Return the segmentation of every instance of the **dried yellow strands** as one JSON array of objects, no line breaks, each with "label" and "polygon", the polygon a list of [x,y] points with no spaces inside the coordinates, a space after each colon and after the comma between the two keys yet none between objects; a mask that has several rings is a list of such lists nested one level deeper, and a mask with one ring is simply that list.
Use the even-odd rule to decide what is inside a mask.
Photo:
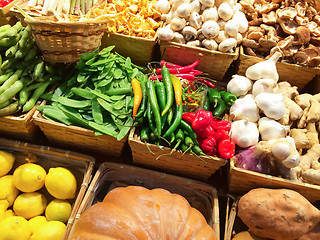
[{"label": "dried yellow strands", "polygon": [[156,31],[161,24],[160,20],[162,15],[155,9],[156,0],[111,0],[103,3],[97,8],[92,10],[92,16],[97,17],[102,16],[106,14],[116,14],[114,18],[109,20],[107,23],[107,29],[109,32],[118,33],[124,34],[132,36],[142,37],[151,39],[155,37]]}]

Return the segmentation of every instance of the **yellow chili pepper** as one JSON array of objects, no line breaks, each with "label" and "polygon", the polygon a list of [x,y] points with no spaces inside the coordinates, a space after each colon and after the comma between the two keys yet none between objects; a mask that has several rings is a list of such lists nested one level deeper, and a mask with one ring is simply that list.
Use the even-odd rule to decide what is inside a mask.
[{"label": "yellow chili pepper", "polygon": [[136,79],[132,79],[131,83],[133,88],[134,93],[134,97],[133,114],[133,118],[134,120],[137,113],[142,100],[142,90],[140,84],[140,82]]},{"label": "yellow chili pepper", "polygon": [[177,106],[180,106],[182,99],[182,87],[181,82],[178,77],[175,77],[177,76],[171,74],[170,77],[171,75],[172,84],[174,89],[175,95],[175,99]]}]

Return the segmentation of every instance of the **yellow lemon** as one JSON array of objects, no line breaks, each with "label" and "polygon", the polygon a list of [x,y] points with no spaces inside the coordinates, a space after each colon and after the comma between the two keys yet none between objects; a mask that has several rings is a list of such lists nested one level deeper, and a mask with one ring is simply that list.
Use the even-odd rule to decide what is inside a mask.
[{"label": "yellow lemon", "polygon": [[31,232],[32,235],[36,230],[37,230],[41,228],[44,224],[48,222],[45,216],[38,216],[34,217],[29,220],[29,224]]},{"label": "yellow lemon", "polygon": [[23,217],[27,219],[40,215],[44,212],[46,207],[47,201],[44,195],[40,193],[36,192],[32,192],[34,193],[23,193],[17,197],[13,205],[13,209],[16,214]]},{"label": "yellow lemon", "polygon": [[50,194],[54,197],[58,199],[73,199],[75,196],[77,185],[76,179],[72,173],[67,169],[62,167],[58,167],[54,168],[50,168],[46,178],[45,180],[45,184],[46,188]]},{"label": "yellow lemon", "polygon": [[30,238],[30,240],[62,240],[66,229],[66,225],[63,223],[59,221],[49,221],[41,226],[39,229],[38,228]]},{"label": "yellow lemon", "polygon": [[31,234],[31,233],[28,221],[22,217],[18,216],[12,216],[14,217],[9,217],[1,221],[0,228],[0,240],[28,240]]},{"label": "yellow lemon", "polygon": [[5,213],[5,218],[15,216],[17,215],[10,209],[11,210],[7,210]]},{"label": "yellow lemon", "polygon": [[7,208],[12,205],[14,201],[19,193],[19,190],[14,186],[13,181],[13,176],[11,175],[7,175],[0,178],[0,203],[2,199],[8,202],[8,204]]},{"label": "yellow lemon", "polygon": [[0,151],[0,177],[6,175],[12,168],[15,160],[15,156],[11,153],[3,151]]},{"label": "yellow lemon", "polygon": [[46,171],[39,165],[31,163],[27,163],[20,166],[14,171],[13,176],[13,182],[17,189],[18,189],[24,192],[32,192],[36,191],[40,189],[44,186],[46,174]]},{"label": "yellow lemon", "polygon": [[71,212],[71,205],[67,200],[55,199],[49,203],[46,208],[45,213],[46,218],[50,221],[56,221],[67,222],[70,216]]}]

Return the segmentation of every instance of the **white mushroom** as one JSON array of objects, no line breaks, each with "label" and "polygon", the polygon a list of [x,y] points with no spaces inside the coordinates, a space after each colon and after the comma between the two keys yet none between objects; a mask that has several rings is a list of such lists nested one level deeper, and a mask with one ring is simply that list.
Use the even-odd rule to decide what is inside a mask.
[{"label": "white mushroom", "polygon": [[227,21],[227,22],[225,26],[225,31],[228,35],[232,37],[236,37],[238,32],[238,22],[235,20],[231,20]]},{"label": "white mushroom", "polygon": [[185,38],[184,37],[181,33],[178,32],[174,32],[174,37],[172,41],[175,42],[185,44],[186,42]]},{"label": "white mushroom", "polygon": [[171,21],[170,23],[171,25],[171,29],[175,31],[179,31],[183,29],[186,25],[186,20],[183,18],[174,17]]},{"label": "white mushroom", "polygon": [[182,31],[182,33],[186,41],[196,40],[195,39],[197,38],[198,34],[196,29],[190,26],[186,26]]},{"label": "white mushroom", "polygon": [[224,31],[219,31],[219,33],[215,39],[214,40],[218,43],[220,43],[230,37],[225,33],[227,32]]},{"label": "white mushroom", "polygon": [[238,45],[242,43],[243,38],[242,34],[238,33],[237,34],[236,38],[237,42]]},{"label": "white mushroom", "polygon": [[159,0],[155,5],[155,9],[159,11],[160,13],[165,14],[169,13],[171,6],[169,2],[170,1],[164,0]]},{"label": "white mushroom", "polygon": [[189,25],[193,27],[198,30],[199,29],[200,29],[202,25],[202,21],[200,16],[198,12],[192,12],[189,18]]},{"label": "white mushroom", "polygon": [[202,41],[202,45],[206,48],[210,50],[217,50],[218,46],[218,45],[215,40],[211,39],[205,39]]},{"label": "white mushroom", "polygon": [[171,21],[174,15],[172,11],[171,11],[167,14],[162,14],[161,16],[161,20],[164,21],[169,24]]},{"label": "white mushroom", "polygon": [[218,11],[218,13],[219,17],[223,19],[225,21],[227,21],[232,18],[233,14],[234,14],[234,10],[232,8],[228,3],[223,3],[219,6]]},{"label": "white mushroom", "polygon": [[187,42],[187,44],[188,46],[201,47],[201,42],[198,40],[193,40],[195,41],[191,41]]},{"label": "white mushroom", "polygon": [[190,3],[190,0],[170,0],[170,2],[172,6],[171,11],[176,11],[176,10],[181,4],[186,3]]},{"label": "white mushroom", "polygon": [[209,8],[214,6],[215,2],[215,0],[199,0],[202,5],[203,9],[202,7],[203,11],[205,8]]},{"label": "white mushroom", "polygon": [[237,40],[233,38],[229,38],[225,40],[219,44],[218,49],[219,51],[224,52],[229,52],[229,51],[234,49],[237,45]]},{"label": "white mushroom", "polygon": [[226,22],[222,19],[219,19],[217,22],[220,28],[220,30],[224,30]]},{"label": "white mushroom", "polygon": [[166,28],[159,28],[157,31],[157,33],[159,40],[170,41],[174,38],[174,34],[172,30],[173,29],[168,28],[164,27]]},{"label": "white mushroom", "polygon": [[182,18],[186,18],[189,17],[190,13],[191,13],[192,7],[189,3],[184,3],[182,4],[178,7],[176,11],[178,16]]},{"label": "white mushroom", "polygon": [[202,18],[203,22],[205,22],[209,20],[218,21],[219,18],[217,8],[215,7],[211,8],[208,8],[204,10],[202,14]]},{"label": "white mushroom", "polygon": [[232,18],[234,20],[238,23],[238,32],[241,33],[245,33],[247,31],[248,27],[248,21],[244,13],[242,12],[236,12]]},{"label": "white mushroom", "polygon": [[233,7],[232,7],[234,11],[234,12],[238,12],[242,11],[242,5],[239,3],[235,3],[237,4],[233,5]]},{"label": "white mushroom", "polygon": [[191,12],[195,12],[199,13],[201,9],[201,5],[199,1],[200,0],[193,0],[190,4],[192,8]]},{"label": "white mushroom", "polygon": [[217,22],[210,20],[206,22],[202,25],[202,32],[205,37],[209,39],[212,39],[216,37],[219,33],[219,29],[220,29],[218,24],[217,23]]}]

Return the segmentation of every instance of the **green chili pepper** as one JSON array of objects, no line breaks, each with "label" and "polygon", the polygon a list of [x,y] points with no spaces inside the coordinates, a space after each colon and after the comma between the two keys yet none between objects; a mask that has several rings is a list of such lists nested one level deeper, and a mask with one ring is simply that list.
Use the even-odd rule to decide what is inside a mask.
[{"label": "green chili pepper", "polygon": [[221,98],[218,102],[218,104],[216,108],[214,109],[213,113],[213,117],[219,117],[224,113],[227,108],[227,106],[224,100],[222,99]]},{"label": "green chili pepper", "polygon": [[190,125],[183,120],[181,120],[180,125],[180,126],[182,130],[186,131],[189,136],[194,142],[195,144],[199,143],[197,141],[197,137],[196,133],[195,133]]},{"label": "green chili pepper", "polygon": [[[155,83],[155,87],[157,96],[159,103],[160,109],[162,112],[165,108],[166,104],[166,93],[164,83],[162,81],[158,81]],[[163,129],[164,126],[166,122],[168,113],[167,115],[167,112],[165,115],[161,117],[161,128]]]},{"label": "green chili pepper", "polygon": [[216,89],[212,88],[209,88],[208,91],[208,95],[210,106],[211,104],[214,108],[217,107],[218,102],[221,98],[220,92]]},{"label": "green chili pepper", "polygon": [[173,118],[173,110],[171,107],[168,112],[167,121],[168,124],[171,125]]},{"label": "green chili pepper", "polygon": [[146,126],[144,126],[141,130],[140,136],[140,140],[145,143],[149,141],[150,129]]},{"label": "green chili pepper", "polygon": [[235,95],[225,91],[220,91],[220,94],[222,98],[228,106],[232,106],[233,104],[237,99],[237,97]]},{"label": "green chili pepper", "polygon": [[165,87],[167,96],[167,100],[166,105],[164,110],[162,111],[161,116],[164,116],[169,110],[172,107],[174,98],[174,94],[172,82],[169,70],[164,64],[161,70],[161,75],[162,73],[163,80]]},{"label": "green chili pepper", "polygon": [[146,85],[147,93],[150,105],[151,105],[151,109],[153,113],[156,126],[157,130],[158,137],[162,136],[161,135],[161,119],[159,106],[158,101],[156,95],[154,83],[151,81],[147,81]]},{"label": "green chili pepper", "polygon": [[175,136],[176,138],[176,144],[170,153],[170,154],[179,147],[179,146],[184,140],[184,134],[183,130],[179,128],[176,132]]},{"label": "green chili pepper", "polygon": [[204,99],[203,110],[208,111],[210,111],[210,104],[208,96],[208,95],[207,93]]},{"label": "green chili pepper", "polygon": [[147,117],[149,124],[149,126],[152,132],[154,132],[156,129],[156,127],[153,121],[152,114],[151,105],[148,101],[147,107],[147,111],[146,109],[147,113]]},{"label": "green chili pepper", "polygon": [[183,111],[183,104],[179,104],[181,105],[179,106],[176,105],[176,109],[174,121],[173,122],[169,128],[163,136],[164,137],[168,136],[177,129],[182,119]]},{"label": "green chili pepper", "polygon": [[138,112],[135,117],[138,118],[142,116],[146,110],[146,108],[148,103],[148,99],[146,91],[146,81],[141,81],[140,84],[142,92],[142,101]]},{"label": "green chili pepper", "polygon": [[170,139],[169,143],[172,144],[175,140],[176,138],[174,133],[172,132],[170,135]]}]

